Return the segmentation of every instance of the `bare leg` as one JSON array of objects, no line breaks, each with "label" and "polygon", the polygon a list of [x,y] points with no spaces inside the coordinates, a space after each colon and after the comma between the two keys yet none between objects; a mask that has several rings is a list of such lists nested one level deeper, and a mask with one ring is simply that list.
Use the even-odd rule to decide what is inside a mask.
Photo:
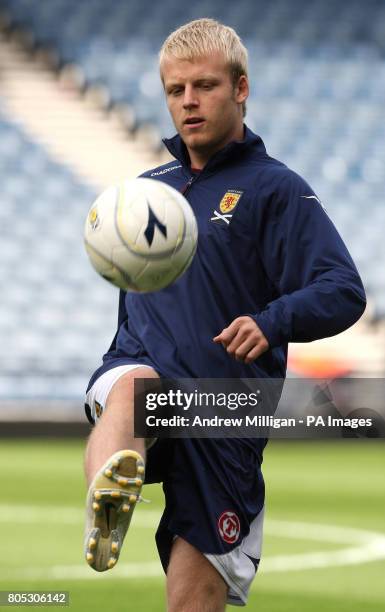
[{"label": "bare leg", "polygon": [[108,396],[104,413],[94,428],[89,438],[85,456],[85,470],[88,486],[96,473],[109,457],[117,451],[124,449],[135,450],[145,459],[145,444],[144,439],[134,437],[134,378],[159,378],[156,372],[150,368],[140,367],[125,374],[117,380]]},{"label": "bare leg", "polygon": [[173,545],[167,573],[167,590],[168,612],[221,612],[225,611],[228,587],[218,572],[202,553],[178,536]]},{"label": "bare leg", "polygon": [[140,497],[145,469],[144,463],[145,440],[134,438],[134,378],[159,378],[153,369],[139,367],[127,373],[116,381],[108,395],[105,410],[90,436],[86,450],[85,465],[86,477],[89,485],[86,506],[85,553],[86,562],[96,571],[105,571],[113,568],[118,560],[126,533],[130,523],[135,506]]}]

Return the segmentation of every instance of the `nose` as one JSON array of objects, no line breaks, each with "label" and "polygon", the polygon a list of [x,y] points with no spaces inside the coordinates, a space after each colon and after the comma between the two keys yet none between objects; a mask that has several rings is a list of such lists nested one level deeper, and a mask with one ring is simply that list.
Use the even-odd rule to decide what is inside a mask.
[{"label": "nose", "polygon": [[183,108],[186,109],[195,108],[199,105],[199,101],[197,97],[196,92],[192,86],[188,84],[185,87],[184,91]]}]

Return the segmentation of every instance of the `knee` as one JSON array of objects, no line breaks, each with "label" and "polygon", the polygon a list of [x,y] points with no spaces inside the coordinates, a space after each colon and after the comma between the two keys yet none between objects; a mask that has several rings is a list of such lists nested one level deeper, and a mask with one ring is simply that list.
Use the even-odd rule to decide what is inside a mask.
[{"label": "knee", "polygon": [[203,554],[179,537],[174,543],[167,574],[168,612],[224,612],[228,587],[220,575]]},{"label": "knee", "polygon": [[168,612],[221,612],[225,610],[223,587],[208,579],[202,579],[196,582],[189,580],[179,585],[175,585],[168,590]]},{"label": "knee", "polygon": [[[114,403],[125,404],[133,400],[136,390],[140,393],[141,387],[138,380],[136,388],[135,385],[135,379],[149,379],[158,380],[159,378],[158,374],[152,369],[145,367],[141,368],[138,368],[122,375],[113,385],[107,397],[106,403],[106,407]],[[142,386],[144,390],[144,385],[142,385]]]}]

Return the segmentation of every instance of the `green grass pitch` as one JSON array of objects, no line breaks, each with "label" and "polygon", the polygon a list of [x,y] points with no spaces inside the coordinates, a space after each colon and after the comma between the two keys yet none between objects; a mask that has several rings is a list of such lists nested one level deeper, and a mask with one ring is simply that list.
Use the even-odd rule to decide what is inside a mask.
[{"label": "green grass pitch", "polygon": [[[265,452],[264,471],[267,488],[267,510],[263,560],[252,589],[247,609],[263,612],[373,612],[385,609],[385,504],[384,443],[371,441],[351,440],[338,442],[270,442]],[[93,572],[83,560],[83,505],[85,494],[82,466],[83,441],[2,440],[0,445],[1,485],[0,514],[0,590],[70,590],[70,610],[157,612],[165,610],[164,582],[154,541],[155,526],[162,509],[162,489],[157,484],[145,487],[144,496],[152,500],[150,505],[141,504],[137,509],[117,567],[104,575]]]}]

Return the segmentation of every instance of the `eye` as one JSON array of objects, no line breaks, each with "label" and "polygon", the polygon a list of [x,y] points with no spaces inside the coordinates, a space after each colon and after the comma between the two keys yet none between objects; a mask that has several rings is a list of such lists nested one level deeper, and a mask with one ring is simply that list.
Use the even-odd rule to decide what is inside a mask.
[{"label": "eye", "polygon": [[169,90],[168,95],[173,96],[177,96],[181,94],[183,90],[181,89],[183,88],[176,88],[176,87]]}]

